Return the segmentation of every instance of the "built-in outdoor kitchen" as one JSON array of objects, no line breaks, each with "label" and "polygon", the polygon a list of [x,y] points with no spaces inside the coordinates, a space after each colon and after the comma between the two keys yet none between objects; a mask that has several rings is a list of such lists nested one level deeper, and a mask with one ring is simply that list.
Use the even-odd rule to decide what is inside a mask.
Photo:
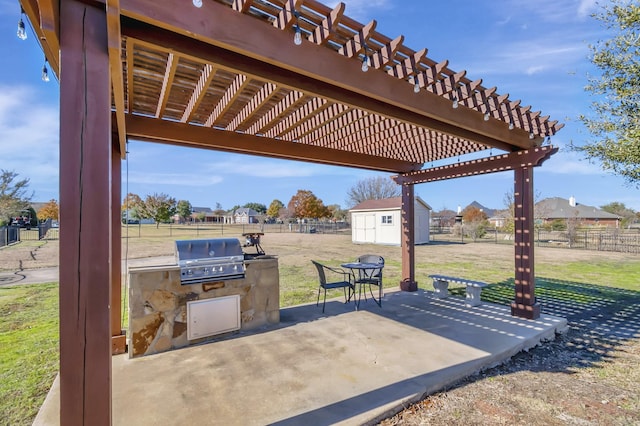
[{"label": "built-in outdoor kitchen", "polygon": [[260,233],[243,234],[244,245],[236,238],[181,240],[175,242],[175,264],[129,268],[129,358],[163,352],[205,342],[239,330],[246,330],[280,322],[278,261],[275,256],[265,255],[260,244]]}]

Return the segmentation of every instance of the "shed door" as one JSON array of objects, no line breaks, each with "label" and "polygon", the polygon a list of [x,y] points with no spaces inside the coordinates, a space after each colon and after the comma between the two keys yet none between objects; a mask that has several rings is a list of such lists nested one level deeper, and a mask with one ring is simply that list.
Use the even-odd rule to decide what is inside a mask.
[{"label": "shed door", "polygon": [[364,242],[371,243],[375,242],[375,214],[369,215],[359,215],[355,216],[355,222],[354,226],[356,234],[355,242]]}]

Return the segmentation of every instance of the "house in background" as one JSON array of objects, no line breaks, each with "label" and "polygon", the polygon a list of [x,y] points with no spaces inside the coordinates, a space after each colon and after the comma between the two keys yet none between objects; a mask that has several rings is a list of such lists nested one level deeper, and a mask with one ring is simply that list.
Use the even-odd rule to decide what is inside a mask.
[{"label": "house in background", "polygon": [[558,197],[544,199],[535,205],[536,213],[536,217],[544,224],[549,224],[555,221],[560,220],[564,221],[571,220],[577,220],[580,226],[594,226],[615,228],[619,228],[622,217],[591,206],[583,205],[576,202],[575,198],[571,196],[569,200]]},{"label": "house in background", "polygon": [[[352,243],[366,243],[396,245],[401,245],[401,209],[402,201],[401,197],[365,201],[355,206],[349,210],[351,215]],[[415,197],[415,244],[425,244],[429,242],[430,235],[429,231],[431,207],[419,197]]]},{"label": "house in background", "polygon": [[234,223],[244,224],[259,223],[259,217],[258,219],[259,213],[251,208],[240,208],[234,211]]}]

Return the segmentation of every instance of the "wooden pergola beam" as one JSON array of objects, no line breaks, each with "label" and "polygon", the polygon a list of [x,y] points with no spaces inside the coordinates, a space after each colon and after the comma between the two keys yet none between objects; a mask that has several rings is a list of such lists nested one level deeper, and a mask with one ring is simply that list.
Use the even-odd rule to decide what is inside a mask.
[{"label": "wooden pergola beam", "polygon": [[[509,130],[506,123],[495,120],[484,122],[477,111],[466,109],[452,110],[450,100],[423,90],[418,96],[405,81],[392,78],[385,73],[367,73],[364,79],[359,62],[337,54],[333,50],[313,44],[305,45],[305,49],[282,49],[281,46],[293,43],[289,32],[274,31],[249,16],[238,13],[216,2],[206,3],[202,9],[187,8],[179,15],[174,13],[173,2],[160,3],[149,0],[121,0],[122,13],[136,21],[123,20],[123,31],[125,35],[182,52],[231,70],[271,81],[279,85],[302,91],[311,95],[333,99],[344,104],[429,128],[488,146],[511,152],[516,147],[525,149],[540,141],[530,140],[527,133],[519,129]],[[203,21],[202,12],[206,12],[207,19]],[[255,32],[246,30],[255,27]]]},{"label": "wooden pergola beam", "polygon": [[470,176],[492,173],[515,169],[525,167],[535,167],[540,165],[558,151],[557,147],[549,146],[545,146],[496,156],[494,156],[442,166],[432,168],[404,174],[392,177],[399,184],[416,184]]},{"label": "wooden pergola beam", "polygon": [[188,146],[237,153],[259,155],[274,158],[313,162],[323,164],[352,167],[388,172],[402,170],[406,172],[419,169],[422,165],[405,161],[387,159],[375,156],[325,148],[311,145],[280,140],[205,127],[145,117],[128,115],[127,120],[128,137],[138,140],[165,143],[182,146]]},{"label": "wooden pergola beam", "polygon": [[122,41],[120,23],[120,9],[119,0],[107,0],[107,8],[106,6],[107,18],[108,46],[110,74],[111,82],[116,114],[116,123],[118,135],[119,147],[119,151],[124,159],[126,155],[126,126],[124,117],[125,113],[124,86],[121,47],[122,49]]}]

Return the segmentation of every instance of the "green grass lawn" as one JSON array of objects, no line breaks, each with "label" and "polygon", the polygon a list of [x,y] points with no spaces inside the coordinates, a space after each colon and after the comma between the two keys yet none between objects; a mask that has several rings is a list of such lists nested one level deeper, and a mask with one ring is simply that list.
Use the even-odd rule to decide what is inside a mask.
[{"label": "green grass lawn", "polygon": [[0,288],[0,423],[8,425],[30,425],[38,411],[57,373],[59,363],[58,344],[59,340],[58,297],[58,283],[27,285]]}]

